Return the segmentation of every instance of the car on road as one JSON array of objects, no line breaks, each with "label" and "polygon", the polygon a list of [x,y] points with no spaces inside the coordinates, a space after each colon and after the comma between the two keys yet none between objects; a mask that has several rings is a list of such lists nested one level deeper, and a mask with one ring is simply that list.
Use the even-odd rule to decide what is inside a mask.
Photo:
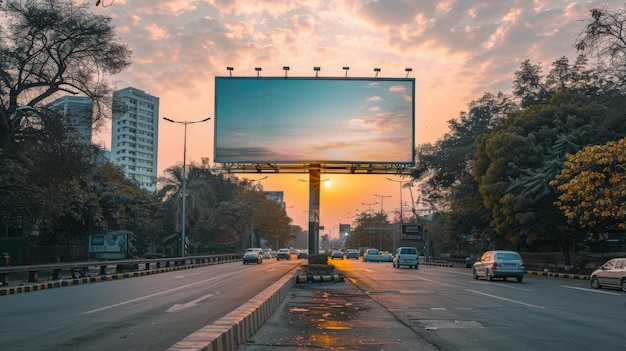
[{"label": "car on road", "polygon": [[364,254],[363,257],[363,261],[366,262],[380,262],[380,259],[379,250],[375,249],[367,249]]},{"label": "car on road", "polygon": [[348,249],[345,255],[346,259],[356,259],[358,260],[360,256],[359,251],[355,249]]},{"label": "car on road", "polygon": [[263,248],[262,253],[262,257],[265,259],[271,259],[271,249],[269,248]]},{"label": "car on road", "polygon": [[619,288],[626,293],[626,258],[615,258],[606,262],[602,266],[591,273],[590,278],[591,287],[595,289],[606,287],[614,287]]},{"label": "car on road", "polygon": [[304,250],[299,250],[298,255],[297,253],[297,258],[300,259],[307,259],[308,257],[308,250],[306,250],[302,249]]},{"label": "car on road", "polygon": [[399,247],[396,251],[393,260],[393,267],[398,268],[401,266],[407,266],[412,269],[413,267],[417,269],[419,264],[419,260],[418,251],[416,247]]},{"label": "car on road", "polygon": [[393,260],[394,256],[389,252],[387,251],[383,251],[380,256],[381,258],[381,262],[393,262]]},{"label": "car on road", "polygon": [[518,282],[522,282],[525,274],[525,266],[521,257],[518,252],[503,250],[492,250],[484,253],[473,265],[473,275],[475,279],[479,279],[479,277],[485,277],[489,282],[495,278],[501,278],[505,280],[510,277],[516,278]]},{"label": "car on road", "polygon": [[262,250],[253,250],[247,249],[249,250],[244,253],[242,260],[244,265],[247,264],[252,263],[261,264],[263,260],[262,254]]},{"label": "car on road", "polygon": [[333,250],[335,251],[332,251],[330,256],[332,261],[333,260],[337,258],[338,259],[344,260],[344,255],[342,251],[338,250]]},{"label": "car on road", "polygon": [[279,260],[283,259],[290,260],[291,260],[291,254],[289,249],[287,248],[282,248],[284,249],[279,249],[277,252],[276,259]]}]

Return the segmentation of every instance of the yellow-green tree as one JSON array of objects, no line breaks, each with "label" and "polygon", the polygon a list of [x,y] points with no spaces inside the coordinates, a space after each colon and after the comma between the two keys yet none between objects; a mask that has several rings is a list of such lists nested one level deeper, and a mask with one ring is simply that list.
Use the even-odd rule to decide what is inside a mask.
[{"label": "yellow-green tree", "polygon": [[588,146],[574,154],[568,154],[562,170],[551,184],[558,187],[560,194],[555,204],[562,210],[570,223],[576,223],[582,228],[587,228],[591,231],[596,228],[608,228],[616,226],[622,228],[626,228],[626,137],[616,141],[610,141],[603,145]]}]

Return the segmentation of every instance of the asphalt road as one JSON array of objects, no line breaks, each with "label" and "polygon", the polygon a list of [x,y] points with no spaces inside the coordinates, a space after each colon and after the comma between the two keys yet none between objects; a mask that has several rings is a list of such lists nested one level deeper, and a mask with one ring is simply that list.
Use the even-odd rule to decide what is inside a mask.
[{"label": "asphalt road", "polygon": [[266,260],[260,265],[244,265],[240,262],[217,265],[145,276],[4,296],[0,297],[0,350],[18,351],[23,350],[61,351],[82,350],[98,351],[149,350],[164,350],[190,334],[220,318],[243,304],[279,278],[296,268],[302,261],[298,260],[286,261]]},{"label": "asphalt road", "polygon": [[589,281],[526,275],[522,284],[511,279],[507,281],[495,280],[491,282],[473,279],[470,269],[420,266],[419,270],[404,268],[393,268],[391,263],[366,263],[354,260],[342,261],[333,261],[356,286],[430,343],[444,350],[624,350],[624,327],[626,323],[626,294],[618,290],[595,290],[590,288]]}]

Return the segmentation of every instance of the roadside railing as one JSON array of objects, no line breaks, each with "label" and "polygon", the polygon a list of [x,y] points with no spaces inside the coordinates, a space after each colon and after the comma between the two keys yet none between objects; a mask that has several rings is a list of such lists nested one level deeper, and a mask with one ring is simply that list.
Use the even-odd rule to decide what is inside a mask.
[{"label": "roadside railing", "polygon": [[208,265],[226,263],[241,260],[241,254],[232,253],[226,254],[180,257],[171,257],[147,259],[133,259],[63,263],[46,264],[38,265],[8,266],[0,267],[0,285],[5,286],[9,285],[11,280],[11,275],[19,275],[28,274],[28,282],[34,283],[38,281],[40,273],[45,272],[51,274],[53,280],[59,279],[62,272],[67,271],[74,278],[78,278],[86,276],[90,270],[94,268],[102,275],[108,274],[107,270],[111,267],[115,267],[115,273],[121,273],[131,271],[156,269],[180,266],[202,264]]}]

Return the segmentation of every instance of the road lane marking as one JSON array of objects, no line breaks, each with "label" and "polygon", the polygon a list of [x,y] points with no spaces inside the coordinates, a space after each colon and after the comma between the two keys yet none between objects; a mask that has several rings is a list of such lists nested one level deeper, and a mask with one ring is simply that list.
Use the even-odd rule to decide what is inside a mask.
[{"label": "road lane marking", "polygon": [[194,300],[184,304],[176,304],[171,307],[164,312],[177,312],[184,309],[195,306],[196,304],[215,295],[211,293],[200,297]]},{"label": "road lane marking", "polygon": [[191,274],[175,276],[174,279],[178,279],[185,278],[201,274],[202,273],[193,273],[195,274]]},{"label": "road lane marking", "polygon": [[514,303],[530,307],[542,309],[547,309],[544,307],[538,306],[515,300],[502,297],[477,291],[469,289],[466,289],[466,291],[473,292],[473,293],[485,296],[491,297],[495,299],[499,299],[505,301]]},{"label": "road lane marking", "polygon": [[139,301],[147,299],[179,290],[196,285],[206,283],[215,280],[220,279],[224,276],[218,276],[220,277],[215,277],[201,281],[196,282],[189,284],[166,290],[156,293],[129,300],[115,304],[96,309],[81,313],[85,315],[110,309],[128,304]]},{"label": "road lane marking", "polygon": [[507,285],[499,284],[495,283],[497,284],[487,282],[473,281],[472,284],[477,284],[493,286],[508,288],[516,290],[524,291],[529,292],[534,292],[534,290],[523,288],[519,288],[521,287]]},{"label": "road lane marking", "polygon": [[606,291],[599,290],[587,288],[576,287],[572,286],[560,285],[560,287],[569,289],[580,290],[590,292],[598,293],[616,296],[621,296],[622,294]]}]

